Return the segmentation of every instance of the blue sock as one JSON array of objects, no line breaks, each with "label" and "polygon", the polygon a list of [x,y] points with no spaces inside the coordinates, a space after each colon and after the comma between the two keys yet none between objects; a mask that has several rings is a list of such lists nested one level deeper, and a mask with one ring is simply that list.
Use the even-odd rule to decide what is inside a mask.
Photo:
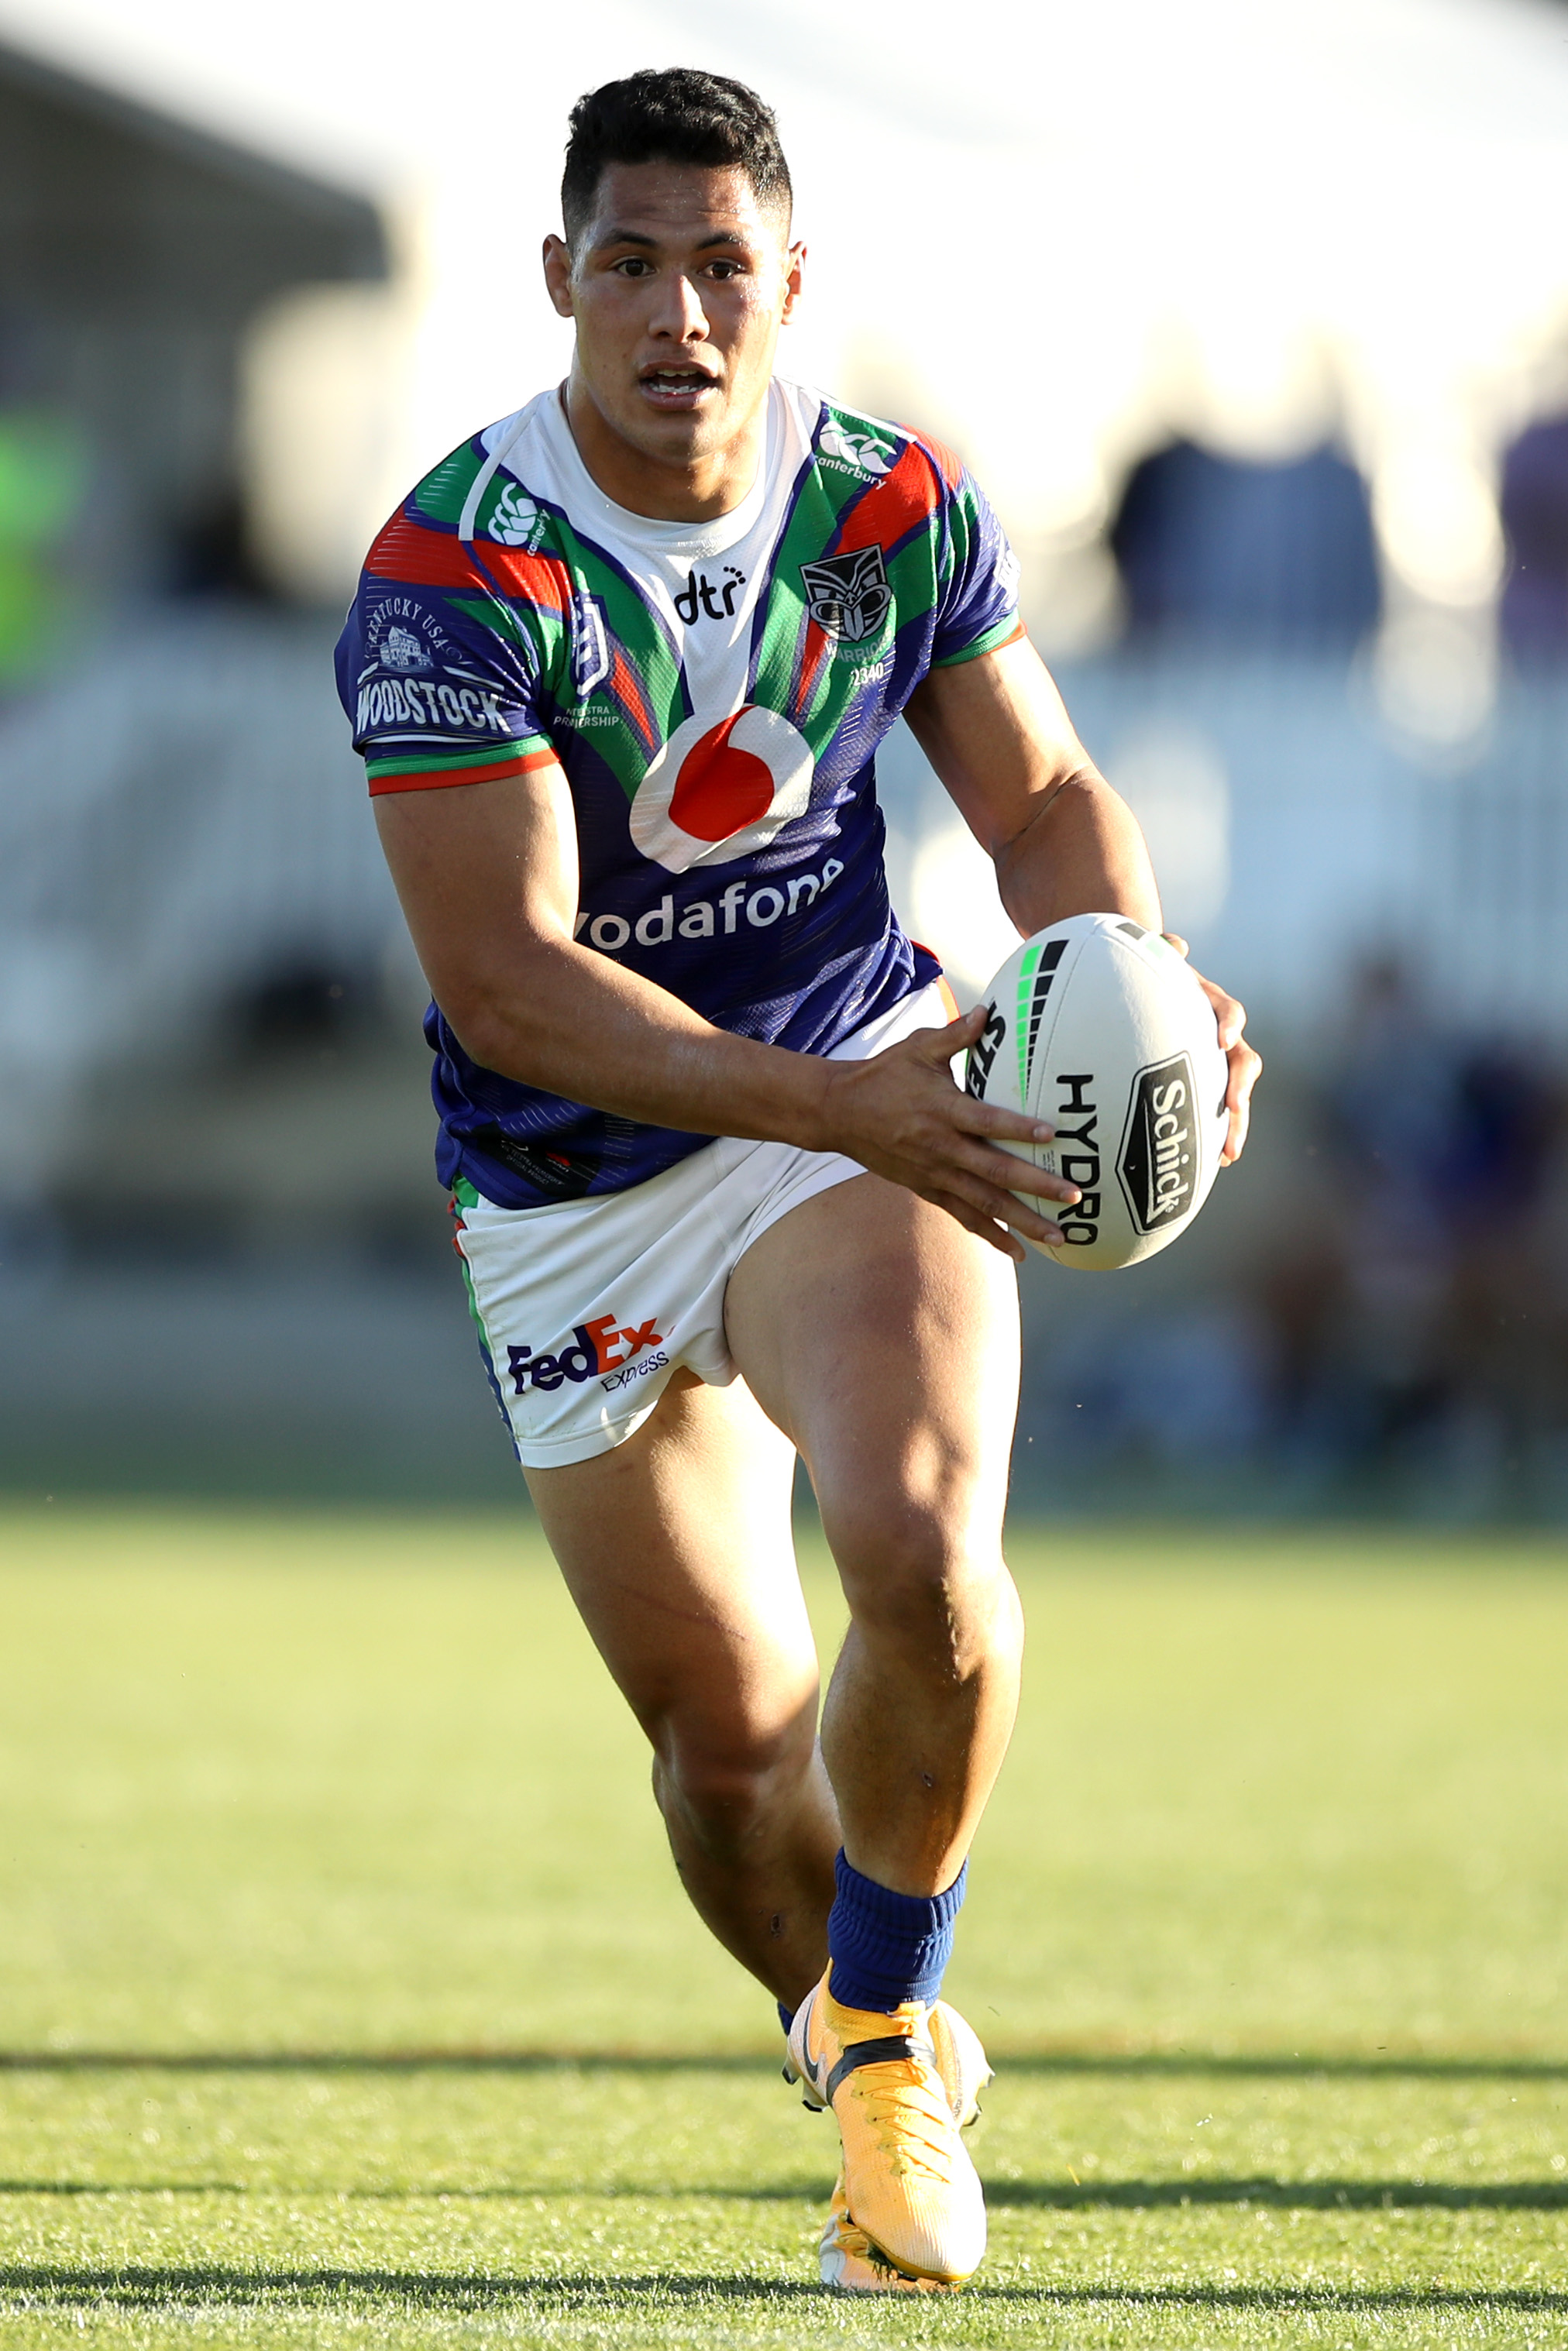
[{"label": "blue sock", "polygon": [[782,2028],[787,2037],[791,2028],[795,2011],[785,2005],[782,2001],[778,2001],[777,2008]]},{"label": "blue sock", "polygon": [[935,1896],[910,1896],[883,1886],[855,1870],[841,1850],[836,1858],[837,1896],[827,1924],[831,1967],[830,1986],[833,1998],[846,2006],[887,2013],[907,2001],[932,2002],[937,1998],[952,1946],[955,1921],[966,1894],[967,1865],[947,1890]]}]

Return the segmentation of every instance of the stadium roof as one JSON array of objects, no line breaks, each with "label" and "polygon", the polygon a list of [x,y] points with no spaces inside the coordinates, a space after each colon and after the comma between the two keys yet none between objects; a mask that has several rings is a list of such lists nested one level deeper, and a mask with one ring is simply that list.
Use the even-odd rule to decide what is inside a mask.
[{"label": "stadium roof", "polygon": [[34,310],[91,309],[99,316],[131,307],[141,319],[175,310],[208,317],[241,315],[278,287],[308,280],[380,278],[387,269],[384,240],[378,211],[365,200],[16,49],[0,45],[0,294]]},{"label": "stadium roof", "polygon": [[1125,465],[1171,430],[1234,450],[1283,453],[1337,429],[1371,477],[1384,550],[1416,591],[1462,601],[1488,594],[1499,551],[1490,474],[1496,447],[1543,401],[1568,313],[1568,15],[1547,0],[990,0],[956,38],[940,0],[908,0],[894,44],[871,39],[837,0],[586,0],[569,12],[517,7],[515,0],[456,0],[436,16],[408,0],[273,0],[264,17],[183,0],[0,0],[0,29],[296,162],[402,198],[423,302],[403,404],[412,442],[426,458],[559,370],[567,342],[535,289],[538,233],[552,223],[566,106],[588,83],[644,63],[699,62],[756,80],[779,110],[814,256],[808,307],[786,350],[795,371],[928,423],[964,446],[1026,536],[1092,529]]}]

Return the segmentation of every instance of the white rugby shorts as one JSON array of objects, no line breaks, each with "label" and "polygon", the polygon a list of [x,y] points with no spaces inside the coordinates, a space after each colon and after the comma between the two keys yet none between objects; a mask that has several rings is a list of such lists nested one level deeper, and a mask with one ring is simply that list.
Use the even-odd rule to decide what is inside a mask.
[{"label": "white rugby shorts", "polygon": [[[725,1301],[729,1274],[752,1243],[790,1208],[865,1170],[838,1153],[817,1154],[779,1142],[719,1138],[656,1176],[621,1192],[513,1211],[473,1196],[469,1185],[454,1203],[455,1235],[490,1378],[524,1468],[562,1467],[595,1457],[627,1440],[652,1413],[676,1367],[685,1365],[711,1385],[727,1385],[737,1376],[725,1333]],[[932,982],[846,1039],[828,1058],[864,1060],[920,1029],[945,1026],[954,1016],[944,983]]]}]

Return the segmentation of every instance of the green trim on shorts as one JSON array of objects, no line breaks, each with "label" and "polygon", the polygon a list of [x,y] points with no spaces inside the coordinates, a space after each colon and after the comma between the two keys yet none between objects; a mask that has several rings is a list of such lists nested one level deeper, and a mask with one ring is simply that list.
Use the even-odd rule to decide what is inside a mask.
[{"label": "green trim on shorts", "polygon": [[[471,1270],[465,1254],[459,1244],[456,1249],[462,1273],[468,1311],[478,1333],[486,1358],[493,1364],[495,1352],[477,1300]],[[465,1178],[459,1176],[451,1187],[454,1200],[461,1208],[471,1208],[478,1204],[480,1197],[476,1189]]]}]

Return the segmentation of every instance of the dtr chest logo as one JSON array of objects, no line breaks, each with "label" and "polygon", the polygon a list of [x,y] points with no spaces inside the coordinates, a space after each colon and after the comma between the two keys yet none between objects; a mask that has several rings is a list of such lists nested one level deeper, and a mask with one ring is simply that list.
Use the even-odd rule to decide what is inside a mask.
[{"label": "dtr chest logo", "polygon": [[780,713],[748,704],[718,722],[696,716],[677,727],[647,770],[632,801],[630,815],[632,840],[643,856],[679,874],[698,864],[721,865],[767,847],[785,825],[807,812],[815,762],[805,738]]},{"label": "dtr chest logo", "polygon": [[800,566],[810,616],[834,643],[860,643],[880,631],[892,602],[881,547],[873,545],[849,554],[819,559]]}]

